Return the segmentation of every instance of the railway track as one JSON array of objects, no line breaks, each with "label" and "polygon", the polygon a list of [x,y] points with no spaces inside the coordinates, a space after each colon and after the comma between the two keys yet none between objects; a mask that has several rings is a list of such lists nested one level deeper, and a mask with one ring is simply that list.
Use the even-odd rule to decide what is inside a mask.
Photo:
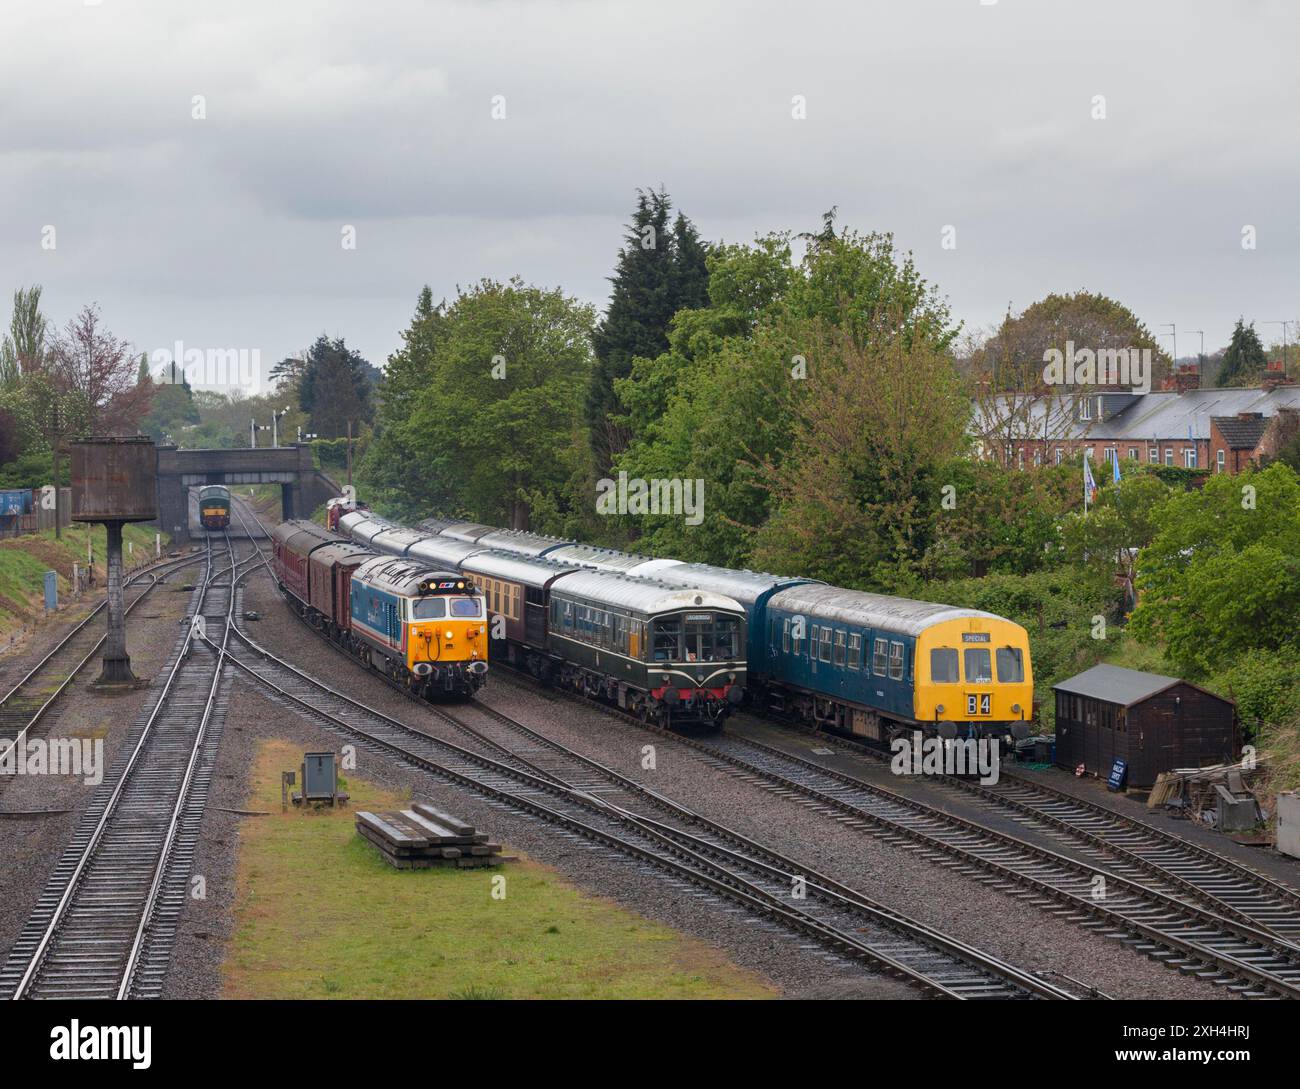
[{"label": "railway track", "polygon": [[[101,650],[106,637],[94,622],[103,612],[106,603],[101,602],[79,623],[66,634],[0,698],[0,759],[4,759],[16,748],[24,743],[52,714],[59,698],[73,681]],[[160,585],[177,572],[204,559],[201,555],[165,561],[134,573],[126,582],[127,587],[143,582],[144,588],[127,603],[125,610],[127,616]]]},{"label": "railway track", "polygon": [[[940,996],[952,998],[1075,998],[1078,994],[925,927],[751,839],[691,811],[639,783],[549,739],[497,710],[474,704],[467,706],[484,721],[476,727],[452,712],[418,701],[424,708],[469,738],[469,748],[429,735],[334,690],[262,647],[236,621],[233,632],[253,657],[232,653],[236,665],[280,698],[398,758],[654,867],[660,876],[723,897],[780,926],[812,938],[835,954],[864,962]],[[644,812],[648,805],[659,811],[656,817]]]},{"label": "railway track", "polygon": [[[955,859],[966,873],[1111,938],[1121,940],[1166,965],[1227,988],[1248,998],[1300,998],[1300,947],[1275,934],[1212,911],[1180,895],[1181,889],[1151,877],[1137,879],[1112,866],[1106,870],[992,829],[856,777],[752,739],[726,736],[708,742],[671,733],[672,739],[694,749],[712,766],[825,813],[847,824],[919,852],[928,861],[949,866]],[[663,733],[656,727],[636,724],[642,729]]]},{"label": "railway track", "polygon": [[210,778],[225,701],[219,695],[223,656],[208,653],[205,639],[197,634],[194,618],[201,616],[208,635],[224,646],[229,637],[233,587],[239,569],[255,557],[238,560],[228,538],[229,565],[219,571],[210,540],[204,577],[196,588],[187,612],[188,623],[169,660],[157,696],[135,724],[104,782],[95,794],[0,974],[0,995],[9,998],[106,998],[158,996],[188,878],[197,830]]}]

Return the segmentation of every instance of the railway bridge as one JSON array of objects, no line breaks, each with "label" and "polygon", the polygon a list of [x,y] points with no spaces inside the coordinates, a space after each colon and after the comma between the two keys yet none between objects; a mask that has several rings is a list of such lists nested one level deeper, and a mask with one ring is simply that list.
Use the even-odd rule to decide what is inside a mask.
[{"label": "railway bridge", "polygon": [[159,446],[157,452],[158,525],[176,540],[188,538],[190,529],[188,489],[207,484],[222,484],[233,487],[242,484],[280,484],[284,518],[292,518],[310,511],[328,499],[340,494],[337,485],[313,465],[311,448],[304,443],[277,447],[226,449],[180,449],[174,446]]}]

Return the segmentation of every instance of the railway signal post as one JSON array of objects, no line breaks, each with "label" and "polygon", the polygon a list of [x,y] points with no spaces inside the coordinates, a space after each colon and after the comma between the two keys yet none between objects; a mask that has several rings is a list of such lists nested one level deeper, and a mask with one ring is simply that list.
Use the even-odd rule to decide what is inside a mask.
[{"label": "railway signal post", "polygon": [[125,617],[122,570],[122,528],[127,522],[156,520],[157,514],[156,485],[157,466],[155,446],[149,438],[133,437],[97,437],[72,444],[72,521],[105,524],[107,533],[106,563],[107,571],[107,632],[99,685],[127,685],[135,683],[126,644]]}]

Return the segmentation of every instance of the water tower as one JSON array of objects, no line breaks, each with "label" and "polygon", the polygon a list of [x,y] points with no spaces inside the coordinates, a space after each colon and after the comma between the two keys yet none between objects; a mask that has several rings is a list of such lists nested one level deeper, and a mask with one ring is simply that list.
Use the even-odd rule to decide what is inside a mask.
[{"label": "water tower", "polygon": [[104,523],[107,530],[107,636],[104,648],[102,672],[97,684],[130,684],[135,682],[126,645],[122,567],[122,535],[124,523],[156,520],[157,512],[156,488],[157,460],[153,440],[142,437],[97,437],[71,443],[72,504],[71,519],[79,522]]}]

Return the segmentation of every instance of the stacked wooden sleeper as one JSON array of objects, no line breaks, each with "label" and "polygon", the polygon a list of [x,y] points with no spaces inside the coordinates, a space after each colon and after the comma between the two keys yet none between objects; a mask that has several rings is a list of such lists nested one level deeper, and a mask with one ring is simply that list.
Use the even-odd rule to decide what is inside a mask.
[{"label": "stacked wooden sleeper", "polygon": [[502,845],[490,841],[488,834],[443,811],[425,803],[414,803],[411,808],[397,812],[376,813],[361,811],[356,814],[356,828],[360,835],[379,849],[382,858],[396,869],[411,869],[449,866],[468,868],[496,865],[509,859],[501,855]]}]

